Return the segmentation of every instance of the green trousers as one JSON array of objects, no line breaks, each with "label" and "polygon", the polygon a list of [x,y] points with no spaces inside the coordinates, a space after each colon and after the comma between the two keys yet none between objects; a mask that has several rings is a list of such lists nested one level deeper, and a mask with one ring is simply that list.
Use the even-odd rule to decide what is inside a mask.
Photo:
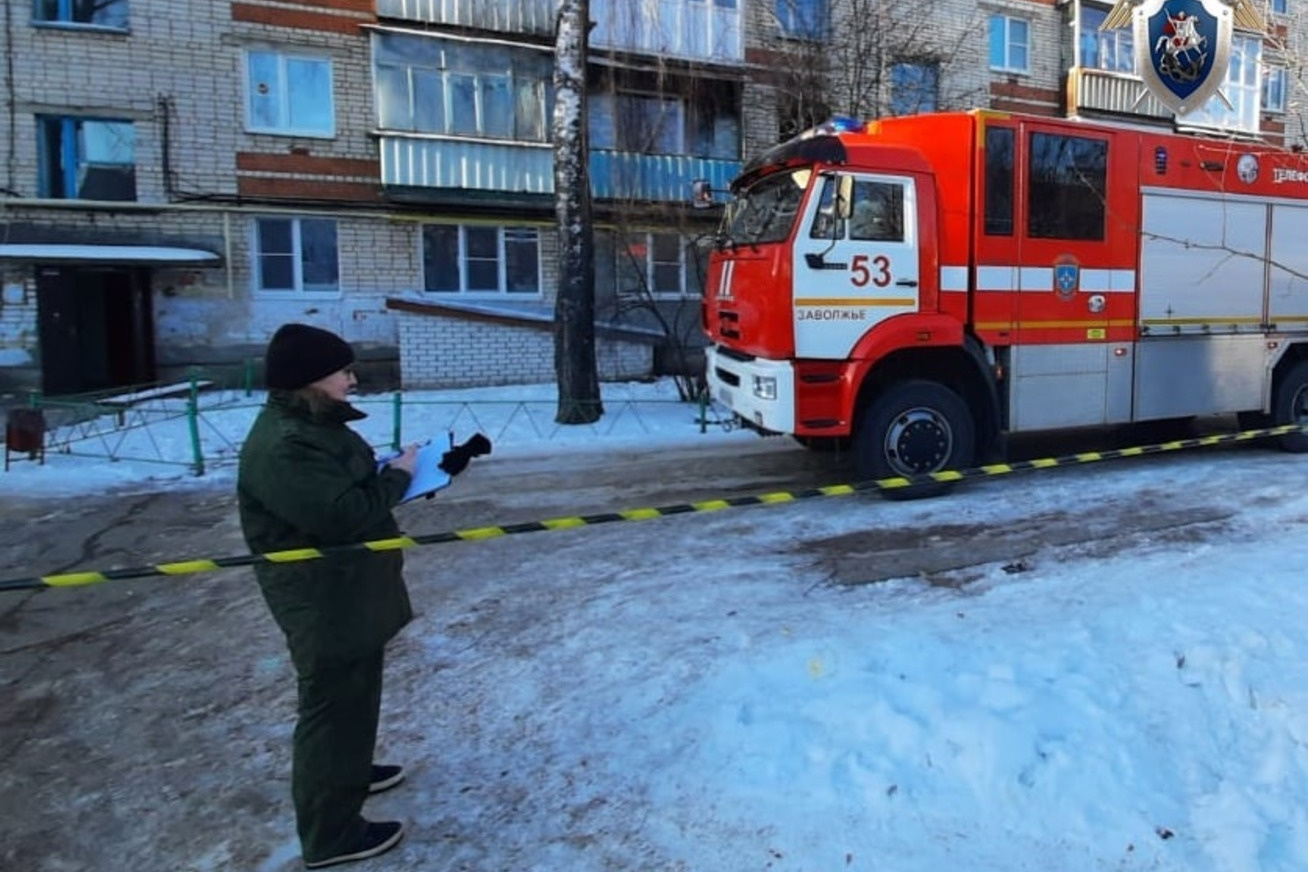
[{"label": "green trousers", "polygon": [[356,844],[367,826],[360,813],[367,797],[377,733],[382,686],[383,653],[298,676],[298,719],[293,738],[292,794],[304,861],[316,862],[336,855]]}]

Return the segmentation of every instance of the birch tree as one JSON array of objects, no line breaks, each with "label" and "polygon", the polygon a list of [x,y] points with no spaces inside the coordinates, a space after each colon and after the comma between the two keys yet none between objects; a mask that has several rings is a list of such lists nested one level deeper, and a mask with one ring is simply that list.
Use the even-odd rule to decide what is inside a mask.
[{"label": "birch tree", "polygon": [[586,61],[588,52],[589,0],[561,0],[556,25],[555,106],[553,120],[555,201],[556,220],[559,239],[559,276],[555,307],[555,366],[558,389],[557,424],[587,424],[598,420],[603,414],[596,363],[594,242],[587,154],[586,119]]}]

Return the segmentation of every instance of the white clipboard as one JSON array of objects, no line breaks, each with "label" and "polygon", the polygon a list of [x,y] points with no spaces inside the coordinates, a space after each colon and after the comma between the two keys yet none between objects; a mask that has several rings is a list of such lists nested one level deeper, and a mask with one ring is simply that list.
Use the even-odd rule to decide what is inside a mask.
[{"label": "white clipboard", "polygon": [[[402,503],[430,495],[450,484],[451,476],[438,467],[444,454],[453,447],[453,432],[449,431],[444,436],[432,439],[420,446],[414,471],[408,488],[400,501]],[[382,470],[388,462],[398,456],[398,453],[392,453],[378,460],[378,473]]]}]

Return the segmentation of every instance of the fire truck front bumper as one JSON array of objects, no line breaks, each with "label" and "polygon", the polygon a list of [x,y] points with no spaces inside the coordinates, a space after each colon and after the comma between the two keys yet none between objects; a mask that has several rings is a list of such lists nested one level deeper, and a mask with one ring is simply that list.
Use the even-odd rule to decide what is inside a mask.
[{"label": "fire truck front bumper", "polygon": [[707,382],[713,399],[730,410],[750,426],[764,432],[791,434],[795,432],[795,379],[793,365],[788,362],[749,358],[727,353],[717,346],[710,346],[706,351]]}]

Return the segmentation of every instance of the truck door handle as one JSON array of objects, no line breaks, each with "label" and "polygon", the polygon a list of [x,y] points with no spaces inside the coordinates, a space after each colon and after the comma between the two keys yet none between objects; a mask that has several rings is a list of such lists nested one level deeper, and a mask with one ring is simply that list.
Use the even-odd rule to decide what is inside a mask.
[{"label": "truck door handle", "polygon": [[918,287],[918,281],[914,280],[909,280],[905,279],[896,281],[896,286],[907,287]]}]

